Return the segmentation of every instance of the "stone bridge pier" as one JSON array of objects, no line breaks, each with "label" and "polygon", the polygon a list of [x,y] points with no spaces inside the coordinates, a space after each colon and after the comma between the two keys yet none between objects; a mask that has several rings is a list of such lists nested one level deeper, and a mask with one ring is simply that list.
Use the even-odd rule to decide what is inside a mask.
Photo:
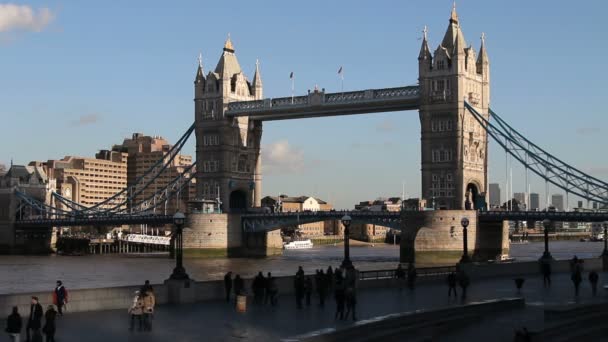
[{"label": "stone bridge pier", "polygon": [[508,224],[503,222],[489,223],[479,223],[476,210],[437,210],[433,211],[402,212],[401,229],[400,262],[405,263],[429,264],[446,263],[455,263],[459,261],[463,253],[463,229],[460,222],[463,217],[467,217],[470,223],[468,227],[468,253],[475,260],[483,260],[494,259],[499,255],[508,253]]}]

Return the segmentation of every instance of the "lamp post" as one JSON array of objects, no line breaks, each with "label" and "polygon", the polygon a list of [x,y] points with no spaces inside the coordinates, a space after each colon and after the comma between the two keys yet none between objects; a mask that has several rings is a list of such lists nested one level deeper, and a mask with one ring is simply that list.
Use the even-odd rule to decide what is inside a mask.
[{"label": "lamp post", "polygon": [[463,254],[460,261],[461,263],[465,263],[470,262],[470,259],[468,253],[468,235],[467,228],[469,224],[469,219],[465,217],[461,219],[461,224],[463,228]]},{"label": "lamp post", "polygon": [[349,242],[349,228],[352,221],[350,216],[347,214],[341,218],[341,221],[344,226],[344,259],[342,263],[342,268],[347,268],[353,265],[350,259]]},{"label": "lamp post", "polygon": [[183,266],[183,226],[185,222],[185,215],[180,212],[176,212],[173,217],[173,222],[176,226],[175,231],[175,247],[176,265],[169,279],[178,280],[184,280],[190,279]]},{"label": "lamp post", "polygon": [[552,257],[549,251],[549,239],[548,235],[549,233],[549,229],[551,225],[551,221],[548,219],[546,219],[542,221],[542,222],[544,229],[544,251],[541,259],[552,259]]},{"label": "lamp post", "polygon": [[603,237],[604,247],[602,255],[602,257],[607,258],[608,258],[608,221],[603,223]]}]

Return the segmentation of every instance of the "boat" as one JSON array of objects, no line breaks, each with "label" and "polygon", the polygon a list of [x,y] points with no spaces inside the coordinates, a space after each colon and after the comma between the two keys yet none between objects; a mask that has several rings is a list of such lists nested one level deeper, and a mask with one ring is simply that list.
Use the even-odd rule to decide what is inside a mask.
[{"label": "boat", "polygon": [[292,241],[283,245],[284,249],[308,249],[313,248],[314,245],[310,239],[305,239],[307,240],[302,240]]}]

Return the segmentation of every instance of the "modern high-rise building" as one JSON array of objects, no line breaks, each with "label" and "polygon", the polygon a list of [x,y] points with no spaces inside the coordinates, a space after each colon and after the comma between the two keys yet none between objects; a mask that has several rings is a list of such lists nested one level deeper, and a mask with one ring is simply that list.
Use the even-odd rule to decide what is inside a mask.
[{"label": "modern high-rise building", "polygon": [[580,199],[577,203],[577,208],[583,208],[583,201],[580,201]]},{"label": "modern high-rise building", "polygon": [[[127,154],[127,186],[131,186],[135,184],[140,177],[144,176],[148,170],[169,153],[172,146],[167,140],[159,136],[147,136],[141,133],[134,133],[131,138],[124,139],[123,143],[112,147],[112,152],[121,152]],[[192,164],[192,156],[178,154],[157,179],[133,200],[135,204],[151,198],[159,189],[163,189],[174,179],[184,173],[184,170]],[[171,214],[179,210],[186,211],[186,202],[194,199],[196,188],[195,190],[194,179],[184,190],[180,192],[180,201],[176,200],[177,195],[173,196],[172,199],[165,204],[158,206],[155,211]]]},{"label": "modern high-rise building", "polygon": [[[125,189],[127,185],[127,154],[118,152],[106,153],[101,152],[96,155],[96,158],[87,158],[67,156],[60,160],[49,160],[45,163],[41,163],[45,170],[48,177],[56,180],[56,191],[64,197],[81,205],[88,207],[93,206],[105,201]],[[101,205],[101,208],[111,208],[117,203],[110,203],[105,205]],[[119,196],[116,202],[126,199],[126,196]],[[55,204],[61,207],[60,203]]]},{"label": "modern high-rise building", "polygon": [[539,193],[530,193],[529,195],[530,199],[530,203],[529,210],[538,210],[540,207]]},{"label": "modern high-rise building", "polygon": [[564,199],[563,195],[559,194],[553,194],[551,197],[551,205],[552,205],[559,211],[563,211],[564,209]]},{"label": "modern high-rise building", "polygon": [[501,194],[500,185],[497,183],[490,183],[489,186],[489,196],[490,206],[495,207],[500,206],[501,204]]},{"label": "modern high-rise building", "polygon": [[527,208],[527,206],[526,193],[518,192],[513,194],[513,198],[519,202],[520,208],[521,209]]}]

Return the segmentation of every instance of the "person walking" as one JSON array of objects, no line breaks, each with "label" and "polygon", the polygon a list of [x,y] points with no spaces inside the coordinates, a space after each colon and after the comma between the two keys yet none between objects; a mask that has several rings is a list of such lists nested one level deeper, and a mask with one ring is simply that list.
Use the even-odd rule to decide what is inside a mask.
[{"label": "person walking", "polygon": [[579,293],[580,284],[582,281],[582,274],[581,269],[578,264],[574,267],[574,271],[571,276],[571,279],[574,285],[575,291],[575,296],[578,297]]},{"label": "person walking", "polygon": [[414,290],[416,278],[417,278],[417,271],[413,263],[409,263],[408,267],[407,276],[407,281],[408,287],[410,290]]},{"label": "person walking", "polygon": [[266,282],[267,280],[267,290],[271,306],[275,306],[277,303],[278,287],[275,279],[270,272],[268,272]]},{"label": "person walking", "polygon": [[145,282],[141,289],[140,290],[140,294],[144,295],[148,292],[153,292],[154,290],[152,286],[151,285],[149,280],[145,280]]},{"label": "person walking", "polygon": [[304,272],[302,266],[298,266],[298,270],[296,274],[297,275],[299,275],[304,276]]},{"label": "person walking", "polygon": [[144,293],[143,300],[143,322],[145,331],[152,331],[152,320],[154,312],[155,306],[155,296],[153,291],[149,291]]},{"label": "person walking", "polygon": [[317,292],[319,296],[319,305],[320,307],[324,307],[325,299],[327,291],[325,290],[327,289],[326,282],[326,277],[322,269],[318,271],[317,272],[315,279],[315,283]]},{"label": "person walking", "polygon": [[56,283],[56,286],[53,292],[53,302],[57,307],[58,314],[61,316],[63,315],[63,311],[62,308],[67,304],[68,300],[68,293],[64,286],[63,287],[62,281],[58,280]]},{"label": "person walking", "polygon": [[338,319],[342,320],[344,319],[345,299],[346,301],[345,290],[345,285],[344,280],[340,272],[336,271],[335,276],[336,280],[334,286],[334,293],[336,304],[336,310],[335,314],[334,319]]},{"label": "person walking", "polygon": [[304,290],[305,282],[304,275],[298,271],[294,279],[294,285],[296,300],[296,304],[298,309],[302,309],[302,301],[304,294]]},{"label": "person walking", "polygon": [[593,270],[589,273],[588,278],[589,279],[592,289],[592,295],[595,297],[597,293],[597,287],[599,279],[599,276],[597,272]]},{"label": "person walking", "polygon": [[357,276],[357,272],[353,266],[349,266],[346,270],[345,283],[345,292],[346,308],[346,312],[345,319],[348,319],[350,313],[352,313],[352,317],[353,321],[356,321],[356,298]]},{"label": "person walking", "polygon": [[138,323],[138,331],[142,331],[142,319],[144,304],[142,296],[140,295],[140,291],[135,291],[135,296],[132,303],[131,307],[127,310],[130,315],[130,326],[129,331],[134,331],[135,322],[137,319]]},{"label": "person walking", "polygon": [[452,291],[454,293],[454,297],[457,298],[458,297],[457,292],[456,285],[457,287],[457,277],[455,272],[450,272],[447,277],[447,282],[449,287],[448,294],[448,298],[451,298]]},{"label": "person walking", "polygon": [[244,280],[237,274],[234,279],[234,291],[235,299],[240,295],[242,295],[244,290]]},{"label": "person walking", "polygon": [[257,275],[252,282],[252,290],[254,294],[254,303],[258,304],[262,304],[264,293],[265,284],[266,280],[263,275],[261,271]]},{"label": "person walking", "polygon": [[55,322],[58,312],[55,310],[53,305],[49,305],[45,314],[45,324],[42,331],[46,337],[46,342],[55,342],[55,338],[54,338],[56,330],[56,326]]},{"label": "person walking", "polygon": [[31,336],[37,338],[39,334],[40,336],[41,322],[43,315],[43,309],[38,300],[38,297],[32,295],[31,299],[30,312],[26,328],[26,342],[32,342]]},{"label": "person walking", "polygon": [[551,261],[549,260],[543,259],[541,263],[541,270],[543,277],[543,286],[546,288],[550,288],[551,284]]},{"label": "person walking", "polygon": [[304,292],[306,300],[306,305],[308,308],[311,304],[311,298],[313,287],[313,285],[312,278],[309,276],[305,278],[304,288]]},{"label": "person walking", "polygon": [[462,270],[461,270],[458,276],[459,285],[460,285],[462,291],[462,295],[461,297],[463,300],[466,299],[467,293],[467,289],[470,284],[470,281],[468,275]]},{"label": "person walking", "polygon": [[327,293],[331,294],[332,290],[333,292],[334,278],[334,274],[333,270],[331,266],[330,265],[327,269],[326,273],[326,277]]},{"label": "person walking", "polygon": [[5,330],[11,339],[12,342],[20,342],[20,336],[22,328],[22,319],[18,311],[18,307],[14,306],[12,309],[12,313],[8,316],[7,320],[7,325]]},{"label": "person walking", "polygon": [[400,263],[394,273],[395,280],[396,279],[397,279],[399,290],[403,290],[402,289],[406,280],[406,273],[401,264]]},{"label": "person walking", "polygon": [[230,296],[232,288],[232,272],[230,271],[226,273],[224,277],[224,285],[226,296],[226,302],[230,302]]}]

